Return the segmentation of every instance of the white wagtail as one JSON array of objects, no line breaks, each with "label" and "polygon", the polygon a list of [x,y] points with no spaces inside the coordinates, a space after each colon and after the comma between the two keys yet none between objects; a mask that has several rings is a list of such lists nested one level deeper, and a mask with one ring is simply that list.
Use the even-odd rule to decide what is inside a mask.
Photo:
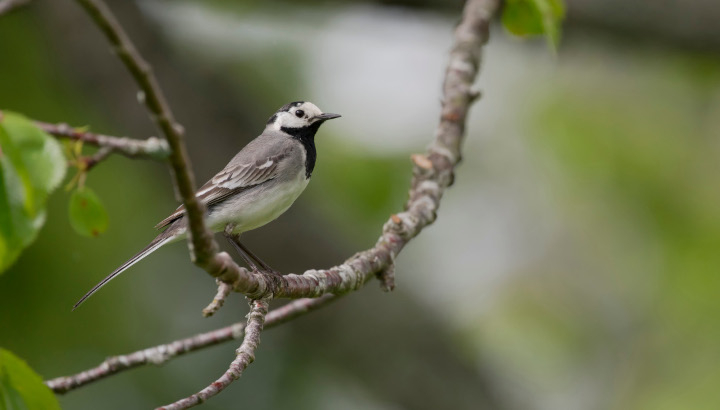
[{"label": "white wagtail", "polygon": [[[213,232],[224,232],[246,263],[254,270],[258,270],[253,259],[267,272],[277,273],[239,242],[239,234],[264,225],[277,218],[289,208],[307,186],[316,162],[316,152],[314,137],[321,124],[327,120],[340,117],[340,114],[324,113],[313,103],[297,101],[285,105],[270,117],[262,134],[245,146],[223,169],[197,191],[196,196],[207,208],[206,223]],[[167,243],[174,242],[186,237],[187,225],[184,207],[180,206],[177,210],[158,224],[155,228],[167,228],[141,251],[119,267],[94,287],[74,305],[73,310],[108,282],[145,257]]]}]

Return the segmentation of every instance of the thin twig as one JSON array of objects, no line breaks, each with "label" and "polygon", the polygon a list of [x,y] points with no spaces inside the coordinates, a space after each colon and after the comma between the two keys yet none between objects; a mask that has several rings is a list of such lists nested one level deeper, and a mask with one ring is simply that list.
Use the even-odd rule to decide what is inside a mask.
[{"label": "thin twig", "polygon": [[255,359],[255,352],[260,342],[260,336],[268,309],[269,304],[267,300],[255,300],[251,302],[251,308],[245,330],[245,336],[241,345],[236,351],[236,357],[231,363],[227,371],[217,380],[199,392],[168,405],[157,408],[156,410],[179,410],[193,407],[201,403],[218,394],[241,376],[243,372]]},{"label": "thin twig", "polygon": [[147,157],[155,159],[166,159],[169,154],[169,146],[165,140],[155,137],[151,137],[145,140],[132,139],[127,137],[116,137],[84,131],[80,129],[73,128],[66,124],[54,124],[38,121],[33,121],[36,126],[46,132],[59,138],[65,138],[73,140],[78,140],[91,145],[110,148],[115,152],[128,157]]},{"label": "thin twig", "polygon": [[26,5],[30,3],[30,0],[2,0],[0,3],[0,15],[8,13],[16,9]]},{"label": "thin twig", "polygon": [[98,164],[107,158],[113,151],[113,149],[109,147],[101,147],[92,155],[82,158],[84,165],[84,169],[86,172],[92,169]]},{"label": "thin twig", "polygon": [[[93,382],[113,375],[123,371],[149,364],[159,365],[178,356],[225,342],[241,338],[244,334],[245,322],[239,322],[229,326],[203,333],[187,338],[141,350],[128,354],[108,358],[97,366],[74,375],[55,378],[45,382],[48,387],[56,393],[62,394]],[[316,309],[336,299],[334,295],[327,295],[321,298],[296,300],[273,310],[266,316],[265,327],[269,328],[279,325]]]},{"label": "thin twig", "polygon": [[223,306],[224,302],[227,297],[232,291],[232,286],[224,282],[217,280],[218,291],[216,295],[212,301],[202,312],[204,317],[210,317],[215,313]]},{"label": "thin twig", "polygon": [[[55,124],[39,121],[33,121],[33,124],[47,133],[59,138],[63,138],[82,142],[94,146],[108,148],[115,152],[131,158],[138,157],[146,157],[154,159],[163,160],[167,158],[170,152],[169,146],[165,140],[155,137],[151,137],[145,140],[132,139],[127,137],[118,137],[100,134],[86,131],[79,128],[74,128],[65,123]],[[3,117],[3,113],[0,109],[0,121]]]},{"label": "thin twig", "polygon": [[223,262],[217,258],[217,245],[205,224],[204,217],[205,207],[195,196],[196,186],[184,140],[184,129],[175,119],[150,65],[143,59],[126,33],[111,11],[102,0],[77,0],[110,42],[116,54],[130,72],[141,91],[141,99],[150,113],[152,118],[171,148],[169,160],[173,173],[174,181],[185,208],[189,229],[188,238],[191,257],[195,263],[216,277],[220,276],[219,272],[222,268]]}]

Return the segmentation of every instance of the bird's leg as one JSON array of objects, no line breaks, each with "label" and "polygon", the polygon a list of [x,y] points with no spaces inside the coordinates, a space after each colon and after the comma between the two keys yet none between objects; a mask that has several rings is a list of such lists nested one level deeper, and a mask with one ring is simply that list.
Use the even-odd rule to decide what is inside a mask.
[{"label": "bird's leg", "polygon": [[279,275],[281,274],[272,268],[257,256],[239,241],[239,235],[238,235],[232,239],[236,246],[243,251],[257,262],[263,269],[263,271],[274,274]]},{"label": "bird's leg", "polygon": [[254,271],[259,271],[257,266],[249,255],[247,255],[245,251],[239,246],[239,242],[235,240],[235,235],[230,234],[225,231],[224,235],[227,239],[233,246],[238,253],[247,265]]},{"label": "bird's leg", "polygon": [[[244,261],[255,271],[260,271],[276,275],[281,275],[280,273],[269,266],[239,241],[240,235],[232,233],[233,225],[228,225],[223,233],[227,239],[233,246]],[[263,270],[258,269],[257,265],[252,261],[254,260]]]}]

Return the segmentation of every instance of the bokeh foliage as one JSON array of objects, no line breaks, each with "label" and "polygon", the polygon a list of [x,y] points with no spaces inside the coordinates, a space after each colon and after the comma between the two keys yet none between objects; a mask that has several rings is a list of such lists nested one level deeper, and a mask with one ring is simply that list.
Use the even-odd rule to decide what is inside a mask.
[{"label": "bokeh foliage", "polygon": [[0,348],[0,410],[19,410],[42,409],[51,410],[60,409],[58,402],[54,395],[50,390],[43,382],[42,378],[38,375],[23,361],[11,353],[4,349]]},{"label": "bokeh foliage", "polygon": [[548,38],[548,43],[553,50],[559,45],[562,21],[565,16],[565,5],[563,0],[508,0],[504,2],[502,14],[502,23],[509,32],[515,35],[521,36],[544,35]]},{"label": "bokeh foliage", "polygon": [[24,248],[34,240],[45,221],[45,206],[48,195],[59,185],[65,175],[66,163],[59,143],[52,137],[41,131],[23,116],[5,111],[0,118],[0,273],[7,269],[17,258]]}]

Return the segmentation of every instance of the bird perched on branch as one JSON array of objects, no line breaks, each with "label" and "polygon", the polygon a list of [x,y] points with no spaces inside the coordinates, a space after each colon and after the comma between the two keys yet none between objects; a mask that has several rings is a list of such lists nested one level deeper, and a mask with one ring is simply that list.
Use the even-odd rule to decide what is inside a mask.
[{"label": "bird perched on branch", "polygon": [[[316,162],[315,134],[325,121],[340,117],[339,114],[323,113],[314,103],[297,101],[285,105],[270,117],[263,132],[243,148],[223,169],[197,191],[196,196],[207,208],[206,223],[213,232],[224,232],[244,260],[254,270],[278,274],[239,242],[239,234],[264,225],[277,218],[289,208],[307,186]],[[141,251],[119,267],[94,287],[74,305],[73,310],[111,280],[142,259],[162,246],[185,238],[187,233],[187,222],[184,206],[180,206],[176,211],[158,224],[155,228],[166,228]]]}]

